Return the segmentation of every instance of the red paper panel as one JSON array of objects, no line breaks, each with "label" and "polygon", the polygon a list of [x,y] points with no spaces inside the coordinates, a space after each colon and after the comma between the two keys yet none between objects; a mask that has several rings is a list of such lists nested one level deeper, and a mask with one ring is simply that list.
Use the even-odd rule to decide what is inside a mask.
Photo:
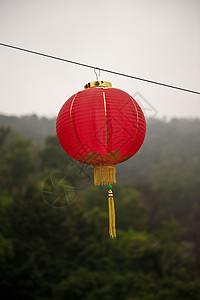
[{"label": "red paper panel", "polygon": [[58,115],[56,125],[57,135],[60,143],[64,150],[73,158],[81,162],[95,165],[103,163],[112,164],[117,164],[133,156],[139,149],[143,143],[146,131],[146,122],[142,110],[134,99],[124,91],[113,88],[97,88],[93,87],[79,92],[68,99],[61,109]]}]

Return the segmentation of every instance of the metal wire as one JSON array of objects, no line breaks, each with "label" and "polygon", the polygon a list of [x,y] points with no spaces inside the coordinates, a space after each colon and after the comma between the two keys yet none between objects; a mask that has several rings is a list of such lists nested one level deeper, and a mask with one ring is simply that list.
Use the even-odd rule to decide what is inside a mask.
[{"label": "metal wire", "polygon": [[100,76],[100,69],[99,68],[96,68],[95,67],[94,72],[96,76],[96,80],[98,81]]},{"label": "metal wire", "polygon": [[94,69],[95,70],[97,70],[125,77],[141,81],[157,85],[163,86],[169,88],[175,89],[195,94],[200,95],[200,92],[189,89],[184,88],[160,82],[147,79],[130,75],[114,71],[92,66],[87,64],[85,64],[78,62],[62,58],[35,51],[22,48],[11,45],[0,43],[0,46],[2,46],[26,52],[33,54],[38,55],[49,58],[65,62],[78,65],[81,66]]}]

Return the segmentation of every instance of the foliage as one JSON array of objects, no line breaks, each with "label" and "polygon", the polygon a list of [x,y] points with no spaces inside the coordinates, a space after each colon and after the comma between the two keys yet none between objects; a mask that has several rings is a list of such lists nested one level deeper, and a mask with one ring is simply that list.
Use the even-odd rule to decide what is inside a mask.
[{"label": "foliage", "polygon": [[[72,160],[64,153],[55,136],[47,137],[44,145],[39,145],[29,138],[13,135],[12,130],[5,126],[0,128],[0,248],[0,299],[55,300],[69,299],[102,300],[159,300],[167,299],[184,300],[200,298],[200,258],[199,254],[200,240],[200,204],[199,200],[200,188],[200,160],[198,132],[200,121],[174,120],[168,123],[152,119],[149,124],[150,133],[141,151],[127,166],[127,174],[123,166],[118,167],[120,185],[114,186],[118,231],[116,240],[109,239],[107,232],[107,206],[106,195],[107,191],[105,187],[94,187],[88,181],[91,177],[91,168],[84,168],[78,163],[73,164]],[[47,204],[42,199],[41,190],[47,177],[57,172],[63,172],[71,176],[78,189],[76,201],[59,209]],[[46,181],[47,192],[56,194],[62,186],[52,186]]]}]

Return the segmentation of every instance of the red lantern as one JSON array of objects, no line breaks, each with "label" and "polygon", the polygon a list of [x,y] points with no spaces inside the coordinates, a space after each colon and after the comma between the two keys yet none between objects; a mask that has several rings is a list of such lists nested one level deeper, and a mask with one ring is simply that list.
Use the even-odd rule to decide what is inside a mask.
[{"label": "red lantern", "polygon": [[[80,91],[72,96],[65,102],[58,115],[56,125],[57,136],[61,145],[68,155],[79,162],[89,164],[94,166],[94,185],[107,184],[116,183],[115,172],[116,174],[115,165],[127,160],[137,152],[143,143],[146,131],[146,122],[142,110],[136,101],[127,93],[119,89],[113,88],[109,82],[101,81],[95,81],[85,85],[85,90]],[[110,223],[110,234],[112,238],[116,236],[114,225],[114,202],[111,198],[109,208],[112,213]],[[109,186],[109,194],[113,199],[111,186]]]}]

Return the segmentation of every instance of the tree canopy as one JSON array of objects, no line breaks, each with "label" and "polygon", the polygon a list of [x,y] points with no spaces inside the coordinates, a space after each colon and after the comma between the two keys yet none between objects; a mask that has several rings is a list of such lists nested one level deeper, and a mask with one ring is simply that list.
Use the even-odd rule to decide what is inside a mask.
[{"label": "tree canopy", "polygon": [[[61,148],[46,118],[44,123],[39,121],[35,129],[28,130],[33,118],[41,120],[35,116],[27,118],[26,135],[23,130],[16,132],[8,123],[3,124],[1,115],[0,138],[0,294],[1,299],[44,300],[52,299],[59,300],[67,299],[102,300],[151,300],[176,299],[184,300],[200,298],[200,258],[199,254],[200,244],[200,141],[199,136],[200,120],[173,120],[169,122],[154,119],[148,120],[148,128],[147,137],[141,151],[129,161],[117,167],[118,184],[113,187],[116,206],[117,222],[117,240],[111,240],[108,236],[108,224],[106,187],[93,187],[92,176],[92,168],[73,161]],[[73,188],[58,199],[63,207],[59,207],[47,197],[56,197],[65,186]],[[46,138],[37,132],[37,130],[46,134]]]}]

